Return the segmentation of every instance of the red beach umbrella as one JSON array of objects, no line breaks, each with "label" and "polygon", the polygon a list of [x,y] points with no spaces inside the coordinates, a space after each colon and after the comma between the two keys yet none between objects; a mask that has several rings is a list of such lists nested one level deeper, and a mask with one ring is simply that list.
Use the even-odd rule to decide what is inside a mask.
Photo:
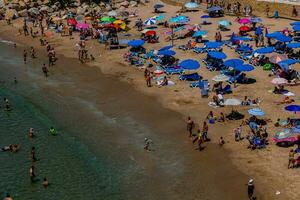
[{"label": "red beach umbrella", "polygon": [[245,32],[250,31],[250,27],[246,26],[241,26],[239,29],[240,31]]},{"label": "red beach umbrella", "polygon": [[156,32],[152,30],[148,31],[146,33],[147,36],[152,36],[156,35]]}]

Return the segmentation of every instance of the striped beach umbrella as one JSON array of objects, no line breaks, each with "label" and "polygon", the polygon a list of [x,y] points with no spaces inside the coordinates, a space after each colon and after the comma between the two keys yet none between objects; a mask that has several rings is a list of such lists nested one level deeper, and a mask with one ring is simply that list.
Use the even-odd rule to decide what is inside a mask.
[{"label": "striped beach umbrella", "polygon": [[150,18],[146,20],[145,20],[144,24],[148,26],[156,24],[156,19],[154,18]]}]

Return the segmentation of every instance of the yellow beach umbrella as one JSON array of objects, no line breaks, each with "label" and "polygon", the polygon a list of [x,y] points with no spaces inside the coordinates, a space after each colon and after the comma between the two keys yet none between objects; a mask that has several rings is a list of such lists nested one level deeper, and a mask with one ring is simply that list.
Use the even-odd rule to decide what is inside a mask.
[{"label": "yellow beach umbrella", "polygon": [[123,20],[117,20],[112,23],[116,24],[120,25],[118,24],[123,24],[124,23],[126,25]]}]

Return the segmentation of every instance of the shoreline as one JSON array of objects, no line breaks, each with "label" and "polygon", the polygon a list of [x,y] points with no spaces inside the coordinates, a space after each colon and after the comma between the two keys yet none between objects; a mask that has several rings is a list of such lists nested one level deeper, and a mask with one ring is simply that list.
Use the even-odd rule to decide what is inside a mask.
[{"label": "shoreline", "polygon": [[[119,58],[114,57],[99,61],[99,60],[109,55],[109,52],[116,52],[117,56],[121,57],[123,50],[116,51],[115,50],[102,52],[101,55],[96,57],[96,62],[87,64],[98,68],[105,74],[114,76],[123,81],[127,82],[133,87],[140,92],[147,95],[153,96],[165,107],[180,113],[185,116],[187,115],[191,115],[193,119],[202,120],[204,116],[211,108],[207,108],[207,100],[203,100],[197,97],[196,94],[190,95],[193,90],[185,87],[181,83],[176,90],[181,89],[180,93],[174,90],[174,91],[164,88],[158,88],[154,87],[149,89],[144,86],[145,85],[143,77],[141,72],[125,64],[121,64],[122,60]],[[232,123],[225,125],[229,126],[224,130],[224,126],[220,125],[216,125],[211,129],[212,135],[213,142],[217,141],[220,132],[226,135],[225,137],[230,143],[224,147],[231,152],[229,156],[233,162],[241,171],[258,180],[259,185],[265,185],[258,189],[262,191],[269,197],[276,198],[275,193],[278,189],[280,192],[280,181],[276,179],[276,174],[286,176],[290,176],[288,182],[292,181],[292,175],[296,173],[296,171],[291,171],[286,175],[283,174],[281,168],[278,168],[280,173],[275,173],[266,169],[274,169],[273,163],[268,163],[268,159],[274,159],[278,162],[283,162],[287,153],[282,149],[278,150],[272,143],[266,151],[258,152],[250,152],[244,147],[245,143],[234,144],[232,141],[232,130],[238,123]],[[69,38],[64,39],[60,38],[54,38],[55,48],[58,54],[61,54],[67,57],[71,57],[76,59],[76,53],[72,44],[77,40],[75,39],[68,43]],[[284,188],[282,194],[278,198],[284,198],[293,199],[297,197],[297,193],[295,189],[290,189]],[[103,50],[103,46],[96,43],[96,41],[88,41],[88,46],[91,46],[91,50],[94,51],[101,49]],[[3,37],[11,40],[15,39],[16,28],[15,30],[8,33],[1,33]],[[29,41],[23,40],[24,36],[20,37],[19,42],[28,45]],[[271,113],[272,109],[267,103],[262,105],[267,108],[267,112]],[[36,39],[32,44],[34,47],[40,47],[39,43]],[[267,158],[265,158],[270,151],[274,154]],[[272,117],[273,121],[280,113],[277,113]],[[271,158],[278,153],[280,158]],[[258,163],[259,160],[263,160],[263,163]],[[268,185],[271,181],[273,185]],[[267,86],[262,88],[266,90]],[[231,109],[222,109],[226,111]],[[68,54],[64,52],[68,50]],[[118,59],[115,61],[111,61],[114,59]],[[283,196],[285,195],[292,195],[290,196]],[[262,77],[259,81],[263,79]]]}]

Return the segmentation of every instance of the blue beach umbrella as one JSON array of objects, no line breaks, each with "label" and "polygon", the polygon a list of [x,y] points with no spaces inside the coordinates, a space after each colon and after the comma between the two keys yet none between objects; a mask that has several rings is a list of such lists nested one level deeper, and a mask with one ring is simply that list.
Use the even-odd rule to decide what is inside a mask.
[{"label": "blue beach umbrella", "polygon": [[264,116],[265,115],[264,111],[259,108],[251,108],[253,109],[249,109],[248,112],[250,115],[257,116]]},{"label": "blue beach umbrella", "polygon": [[300,48],[300,42],[295,42],[297,43],[288,43],[287,46],[289,48]]},{"label": "blue beach umbrella", "polygon": [[278,36],[273,39],[275,39],[279,41],[280,42],[291,42],[293,39],[292,38],[288,36],[282,35],[283,36]]},{"label": "blue beach umbrella", "polygon": [[221,20],[220,22],[219,20],[219,25],[226,27],[230,26],[231,24],[229,21],[225,20]]},{"label": "blue beach umbrella", "polygon": [[154,18],[150,18],[146,20],[145,20],[144,24],[148,26],[153,25],[156,23],[156,19]]},{"label": "blue beach umbrella", "polygon": [[291,23],[289,24],[293,26],[300,25],[300,21],[298,21],[296,22]]},{"label": "blue beach umbrella", "polygon": [[160,15],[155,16],[155,19],[158,21],[162,20],[166,17],[165,16],[164,14],[160,14]]},{"label": "blue beach umbrella", "polygon": [[299,112],[300,110],[300,106],[298,105],[288,105],[290,106],[286,106],[285,109],[286,111],[293,112]]},{"label": "blue beach umbrella", "polygon": [[258,17],[254,17],[250,18],[250,21],[253,23],[261,23],[262,21],[262,19]]},{"label": "blue beach umbrella", "polygon": [[171,23],[185,23],[189,21],[189,18],[186,16],[181,15],[179,16],[170,18],[169,21]]},{"label": "blue beach umbrella", "polygon": [[205,47],[209,49],[214,48],[219,48],[224,44],[221,42],[206,42],[205,45]]},{"label": "blue beach umbrella", "polygon": [[201,19],[206,19],[211,17],[208,15],[203,15],[202,14]]},{"label": "blue beach umbrella", "polygon": [[299,32],[300,30],[300,25],[296,25],[292,27],[294,31]]},{"label": "blue beach umbrella", "polygon": [[241,46],[240,48],[239,46],[237,50],[243,52],[251,52],[253,49],[251,47],[247,46]]},{"label": "blue beach umbrella", "polygon": [[228,59],[230,60],[226,60],[224,63],[225,66],[227,67],[231,67],[235,68],[236,66],[243,65],[244,61],[243,63],[243,60],[237,59]]},{"label": "blue beach umbrella", "polygon": [[128,42],[128,46],[134,47],[138,47],[144,45],[145,41],[143,40],[132,40]]},{"label": "blue beach umbrella", "polygon": [[289,66],[295,64],[299,62],[298,60],[291,59],[288,59],[278,62],[279,65],[288,65]]},{"label": "blue beach umbrella", "polygon": [[257,49],[253,52],[260,54],[266,54],[274,52],[274,48],[272,47],[264,47]]},{"label": "blue beach umbrella", "polygon": [[165,6],[162,4],[155,4],[153,7],[156,9],[160,9],[161,8]]},{"label": "blue beach umbrella", "polygon": [[171,50],[170,49],[174,47],[171,45],[167,45],[169,46],[165,46],[159,49],[159,51]]},{"label": "blue beach umbrella", "polygon": [[213,12],[222,10],[222,8],[218,6],[214,6],[212,7],[207,9],[209,13],[210,12]]},{"label": "blue beach umbrella", "polygon": [[248,64],[242,64],[244,65],[239,65],[235,67],[235,70],[243,72],[247,72],[252,71],[255,69],[252,65]]},{"label": "blue beach umbrella", "polygon": [[231,39],[231,40],[236,41],[250,41],[253,39],[249,37],[234,37],[232,38]]},{"label": "blue beach umbrella", "polygon": [[195,70],[200,68],[200,65],[198,61],[192,59],[189,59],[185,60],[179,63],[179,66],[183,68],[183,69],[190,70]]},{"label": "blue beach umbrella", "polygon": [[207,31],[204,30],[200,31],[196,31],[193,35],[192,37],[197,37],[205,35],[209,32]]},{"label": "blue beach umbrella", "polygon": [[199,7],[199,4],[198,4],[194,2],[189,2],[184,5],[184,6],[189,9],[194,9]]},{"label": "blue beach umbrella", "polygon": [[266,34],[266,37],[269,38],[274,38],[282,36],[284,36],[284,34],[280,32],[274,32],[272,33]]},{"label": "blue beach umbrella", "polygon": [[218,59],[226,59],[227,57],[227,55],[226,54],[222,52],[212,51],[213,52],[208,52],[208,55],[213,58]]},{"label": "blue beach umbrella", "polygon": [[164,50],[162,51],[158,51],[158,55],[168,56],[172,56],[176,55],[176,52],[172,50]]}]

